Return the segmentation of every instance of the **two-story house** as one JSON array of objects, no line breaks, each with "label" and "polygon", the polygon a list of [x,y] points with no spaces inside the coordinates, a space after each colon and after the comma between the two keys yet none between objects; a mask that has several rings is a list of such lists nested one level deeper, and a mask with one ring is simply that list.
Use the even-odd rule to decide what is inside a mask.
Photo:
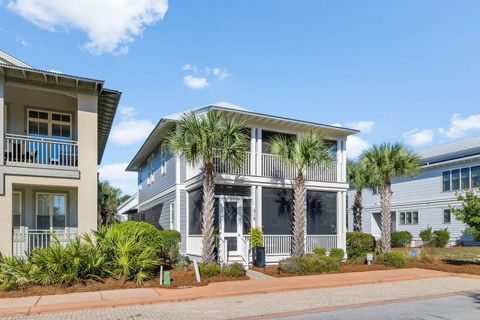
[{"label": "two-story house", "polygon": [[22,257],[27,252],[34,248],[47,246],[52,239],[52,233],[56,234],[60,241],[65,241],[81,233],[88,232],[97,227],[97,166],[101,161],[121,92],[104,88],[102,81],[35,69],[0,50],[0,150],[4,151],[0,159],[0,251],[2,255],[14,255]]},{"label": "two-story house", "polygon": [[[433,230],[448,229],[451,236],[451,244],[463,242],[471,242],[473,237],[464,233],[467,226],[456,219],[450,208],[461,205],[457,200],[457,195],[466,190],[480,187],[480,137],[475,137],[423,150],[417,152],[422,159],[422,170],[417,176],[393,180],[392,188],[392,230],[409,231],[413,236],[415,242],[419,245],[420,239],[419,232],[431,226]],[[370,190],[363,190],[363,206],[362,217],[363,231],[380,238],[381,221],[380,214],[380,197],[378,193]],[[349,203],[348,207],[349,221],[353,221],[352,210],[354,194],[352,190],[349,194]],[[352,228],[351,222],[348,229]]]},{"label": "two-story house", "polygon": [[[263,228],[267,262],[271,263],[290,255],[292,240],[293,187],[295,171],[278,156],[270,153],[269,140],[277,134],[294,135],[304,131],[318,131],[329,141],[334,162],[328,165],[322,165],[306,170],[305,175],[308,192],[306,204],[307,211],[306,232],[306,249],[309,253],[315,247],[333,248],[337,247],[345,249],[346,215],[346,197],[348,186],[346,182],[346,140],[348,135],[355,134],[355,130],[252,112],[228,103],[222,102],[188,111],[201,115],[213,109],[226,117],[233,117],[243,122],[250,136],[250,148],[241,167],[236,169],[230,163],[222,163],[219,158],[216,168],[215,208],[216,214],[215,223],[219,241],[219,258],[227,262],[240,261],[246,264],[249,259],[248,232],[252,226]],[[188,165],[183,157],[172,155],[166,142],[167,135],[178,126],[184,111],[162,118],[128,166],[127,170],[138,172],[138,213],[131,215],[131,219],[147,221],[162,229],[176,229],[182,234],[181,252],[192,257],[200,257],[202,248],[202,221],[201,216],[202,194],[202,169]]]}]

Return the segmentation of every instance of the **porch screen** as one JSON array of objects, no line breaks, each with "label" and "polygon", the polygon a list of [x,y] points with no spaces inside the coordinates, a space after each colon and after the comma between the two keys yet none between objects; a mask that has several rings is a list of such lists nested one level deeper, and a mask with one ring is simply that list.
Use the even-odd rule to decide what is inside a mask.
[{"label": "porch screen", "polygon": [[293,213],[293,190],[289,189],[271,188],[262,188],[262,222],[264,233],[267,235],[289,235],[292,233]]},{"label": "porch screen", "polygon": [[[189,208],[189,235],[202,235],[202,204],[203,200],[202,195],[203,195],[202,188],[199,188],[192,191],[188,192]],[[218,230],[219,224],[219,203],[218,199],[215,199],[214,206],[215,214],[214,224],[215,230]]]},{"label": "porch screen", "polygon": [[307,191],[307,234],[312,235],[332,235],[336,234],[337,216],[337,193],[333,192]]}]

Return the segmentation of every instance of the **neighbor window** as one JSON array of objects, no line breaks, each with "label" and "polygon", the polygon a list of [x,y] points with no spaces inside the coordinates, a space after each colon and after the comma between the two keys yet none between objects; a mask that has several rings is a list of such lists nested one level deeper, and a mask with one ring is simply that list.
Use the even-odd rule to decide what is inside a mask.
[{"label": "neighbor window", "polygon": [[451,211],[450,209],[447,209],[443,210],[443,223],[451,223]]},{"label": "neighbor window", "polygon": [[418,224],[418,211],[409,211],[407,212],[400,212],[400,224],[403,225],[414,225]]},{"label": "neighbor window", "polygon": [[151,184],[153,183],[155,179],[154,164],[154,154],[152,153],[147,160],[147,184]]},{"label": "neighbor window", "polygon": [[166,143],[162,143],[160,149],[160,156],[161,158],[160,169],[161,175],[166,174],[166,170],[167,154],[167,147]]},{"label": "neighbor window", "polygon": [[452,190],[459,190],[460,188],[460,170],[458,169],[451,171],[452,179]]},{"label": "neighbor window", "polygon": [[471,182],[471,186],[475,188],[478,187],[480,187],[480,166],[476,166],[471,168],[471,177],[472,181]]},{"label": "neighbor window", "polygon": [[451,186],[450,171],[446,171],[442,173],[443,189],[443,191],[449,191],[451,190]]},{"label": "neighbor window", "polygon": [[461,171],[461,188],[464,189],[469,189],[470,187],[470,168],[462,168]]}]

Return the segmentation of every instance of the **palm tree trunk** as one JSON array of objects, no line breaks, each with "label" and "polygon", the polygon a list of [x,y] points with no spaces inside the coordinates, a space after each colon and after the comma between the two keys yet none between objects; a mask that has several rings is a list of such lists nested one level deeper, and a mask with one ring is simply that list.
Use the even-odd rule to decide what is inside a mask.
[{"label": "palm tree trunk", "polygon": [[389,252],[391,248],[391,198],[392,194],[391,187],[391,182],[385,182],[381,191],[381,224],[382,222],[381,231],[381,252],[384,253]]},{"label": "palm tree trunk", "polygon": [[208,164],[210,165],[205,165],[205,170],[203,180],[203,202],[202,213],[203,219],[202,223],[203,233],[203,248],[202,257],[204,262],[215,262],[214,243],[215,242],[214,235],[214,189],[215,185],[214,181],[215,173],[213,164]]},{"label": "palm tree trunk", "polygon": [[306,190],[303,175],[302,173],[299,173],[296,178],[294,192],[294,211],[293,234],[293,238],[292,255],[299,257],[303,256],[305,252],[305,212],[306,194]]},{"label": "palm tree trunk", "polygon": [[353,208],[353,227],[354,231],[359,231],[361,232],[363,228],[362,225],[362,208],[363,210],[362,203],[362,193],[361,189],[360,191],[357,190],[355,194]]}]

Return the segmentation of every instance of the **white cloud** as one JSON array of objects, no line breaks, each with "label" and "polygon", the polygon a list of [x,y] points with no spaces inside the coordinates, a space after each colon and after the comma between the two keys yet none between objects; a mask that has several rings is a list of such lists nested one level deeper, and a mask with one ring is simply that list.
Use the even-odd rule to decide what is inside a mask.
[{"label": "white cloud", "polygon": [[347,127],[355,129],[360,131],[363,133],[371,133],[373,129],[375,123],[372,121],[359,121],[357,122],[350,122],[346,124]]},{"label": "white cloud", "polygon": [[114,125],[111,132],[111,138],[114,143],[120,145],[129,145],[143,141],[150,133],[154,129],[154,124],[150,120],[146,119],[135,119],[135,109],[131,107],[121,106],[120,105],[119,109],[120,121]]},{"label": "white cloud", "polygon": [[88,40],[84,46],[88,51],[94,54],[110,53],[119,54],[124,54],[128,52],[128,47],[137,37],[141,37],[145,28],[158,22],[163,19],[168,9],[168,0],[77,0],[73,1],[57,0],[11,0],[7,2],[9,9],[41,28],[50,31],[67,31],[71,29],[81,30],[87,34]]},{"label": "white cloud", "polygon": [[207,78],[203,77],[199,77],[192,75],[186,75],[183,79],[184,84],[189,87],[193,89],[203,89],[209,86],[209,84]]},{"label": "white cloud", "polygon": [[213,73],[217,79],[222,80],[227,79],[229,75],[227,71],[224,69],[217,68],[213,68]]},{"label": "white cloud", "polygon": [[32,43],[28,41],[21,37],[17,37],[16,40],[18,42],[22,45],[26,47],[32,47]]},{"label": "white cloud", "polygon": [[112,164],[107,164],[102,166],[98,169],[99,175],[101,181],[108,180],[113,187],[119,188],[126,194],[133,195],[137,190],[137,172],[130,172],[124,171],[129,163],[114,163]]},{"label": "white cloud", "polygon": [[64,73],[62,71],[54,69],[50,69],[47,71],[60,74]]},{"label": "white cloud", "polygon": [[370,145],[367,141],[360,137],[355,135],[350,135],[352,136],[348,136],[347,141],[346,148],[347,146],[347,156],[350,158],[356,158],[360,156],[364,150],[371,146]]},{"label": "white cloud", "polygon": [[407,143],[413,146],[420,146],[425,145],[433,141],[434,133],[432,130],[428,129],[415,129],[404,133],[403,136]]},{"label": "white cloud", "polygon": [[466,117],[462,117],[461,114],[456,113],[451,116],[450,121],[450,127],[447,129],[439,128],[439,132],[449,138],[460,138],[465,135],[466,132],[470,130],[480,130],[480,114],[476,114],[470,115]]}]

